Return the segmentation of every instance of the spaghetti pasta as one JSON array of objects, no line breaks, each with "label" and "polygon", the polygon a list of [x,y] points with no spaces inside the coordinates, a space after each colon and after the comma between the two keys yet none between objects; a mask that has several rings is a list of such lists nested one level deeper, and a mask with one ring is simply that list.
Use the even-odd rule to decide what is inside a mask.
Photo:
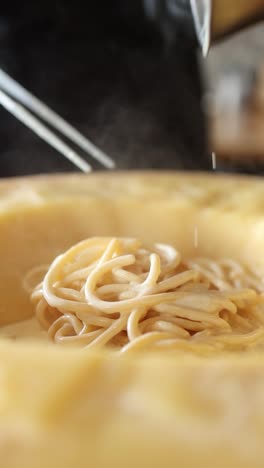
[{"label": "spaghetti pasta", "polygon": [[[114,347],[124,353],[148,348],[194,350],[205,352],[221,349],[228,350],[241,350],[264,345],[264,283],[261,277],[254,272],[232,260],[224,259],[217,261],[211,259],[201,258],[182,260],[179,253],[174,247],[162,244],[144,245],[137,239],[121,238],[98,238],[86,239],[55,259],[47,271],[42,282],[35,287],[31,294],[31,299],[35,306],[36,317],[41,325],[47,332],[50,339],[57,343],[70,343],[91,348],[98,348],[106,345]],[[32,284],[35,273],[39,273],[39,269],[34,269],[26,284]]]}]

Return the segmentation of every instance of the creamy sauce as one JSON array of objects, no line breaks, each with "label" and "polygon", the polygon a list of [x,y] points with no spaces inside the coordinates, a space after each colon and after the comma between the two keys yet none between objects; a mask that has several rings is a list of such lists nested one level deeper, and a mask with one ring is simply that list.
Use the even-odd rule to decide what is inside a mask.
[{"label": "creamy sauce", "polygon": [[43,340],[47,341],[48,339],[47,332],[43,330],[36,319],[32,318],[24,321],[16,322],[6,326],[0,327],[0,338],[7,338],[16,340],[17,339],[34,339]]}]

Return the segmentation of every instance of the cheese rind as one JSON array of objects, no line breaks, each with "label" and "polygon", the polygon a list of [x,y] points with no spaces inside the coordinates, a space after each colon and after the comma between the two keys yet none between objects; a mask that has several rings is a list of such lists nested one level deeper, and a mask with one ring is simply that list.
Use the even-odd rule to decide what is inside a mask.
[{"label": "cheese rind", "polygon": [[[123,357],[103,352],[95,353],[58,347],[51,344],[10,341],[0,338],[0,450],[1,466],[8,468],[77,468],[131,467],[158,468],[162,467],[211,468],[262,468],[264,456],[264,354],[250,354],[241,356],[227,355],[206,359],[169,353]],[[200,174],[155,173],[113,173],[92,175],[48,176],[8,180],[0,183],[0,326],[28,318],[33,314],[28,295],[23,289],[23,277],[31,267],[48,263],[57,255],[79,240],[94,235],[139,237],[144,241],[173,243],[184,256],[202,255],[233,258],[260,268],[264,267],[264,185],[262,179]],[[198,246],[193,240],[198,232]]]},{"label": "cheese rind", "polygon": [[53,346],[22,344],[15,348],[11,343],[1,343],[0,348],[0,367],[2,384],[0,388],[0,452],[6,468],[20,467],[61,468],[78,466],[78,468],[115,466],[116,468],[141,466],[152,468],[183,466],[191,468],[218,467],[263,467],[264,396],[264,355],[226,356],[217,359],[183,358],[173,354],[122,358],[101,352],[97,353],[64,349]]}]

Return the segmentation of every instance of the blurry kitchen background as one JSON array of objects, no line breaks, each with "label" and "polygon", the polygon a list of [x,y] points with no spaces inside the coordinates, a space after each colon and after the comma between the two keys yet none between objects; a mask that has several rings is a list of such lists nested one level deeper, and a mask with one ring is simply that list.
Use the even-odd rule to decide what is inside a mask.
[{"label": "blurry kitchen background", "polygon": [[[118,169],[135,168],[212,170],[212,152],[215,153],[216,170],[233,171],[262,174],[264,166],[264,33],[262,24],[213,47],[206,61],[200,56],[192,29],[181,18],[172,29],[166,18],[156,23],[146,16],[142,0],[108,0],[86,1],[46,0],[32,1],[11,0],[0,5],[0,66],[28,89],[72,124],[116,160]],[[0,177],[75,170],[72,165],[8,113],[0,105]]]},{"label": "blurry kitchen background", "polygon": [[204,95],[203,104],[208,116],[209,128],[210,147],[217,156],[217,160],[222,167],[236,168],[250,172],[263,172],[264,164],[264,28],[262,24],[239,33],[212,48],[207,59],[202,65],[205,71],[206,90]]}]

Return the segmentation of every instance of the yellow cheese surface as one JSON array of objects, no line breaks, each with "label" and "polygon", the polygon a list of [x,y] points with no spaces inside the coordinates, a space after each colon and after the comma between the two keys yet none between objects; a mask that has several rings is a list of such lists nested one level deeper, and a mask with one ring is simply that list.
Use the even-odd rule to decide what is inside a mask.
[{"label": "yellow cheese surface", "polygon": [[[116,355],[63,348],[47,343],[12,341],[0,337],[0,466],[7,468],[62,468],[145,467],[230,468],[263,467],[264,453],[264,355],[223,356],[205,359],[182,355],[164,354],[124,358]],[[5,326],[32,317],[32,310],[28,295],[23,288],[23,278],[32,267],[50,262],[54,257],[74,243],[89,236],[135,236],[147,241],[160,241],[174,244],[184,256],[205,255],[215,257],[231,257],[264,270],[264,185],[262,179],[198,174],[173,173],[112,173],[91,175],[47,176],[9,180],[0,182],[0,325]]]}]

